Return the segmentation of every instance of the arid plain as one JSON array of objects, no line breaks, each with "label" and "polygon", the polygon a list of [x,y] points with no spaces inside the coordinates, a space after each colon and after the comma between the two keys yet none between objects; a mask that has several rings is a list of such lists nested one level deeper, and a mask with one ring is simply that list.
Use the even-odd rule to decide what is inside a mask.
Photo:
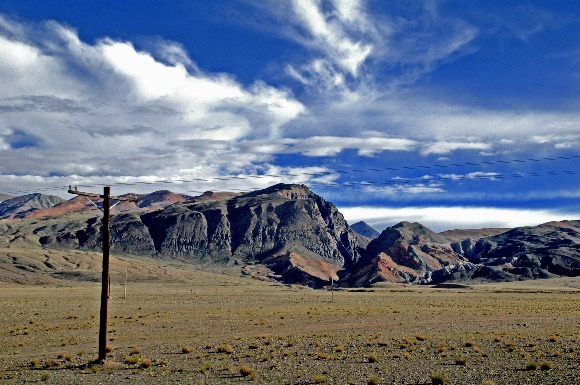
[{"label": "arid plain", "polygon": [[[0,293],[0,378],[2,383],[103,384],[226,384],[231,383],[296,384],[328,383],[333,384],[574,384],[580,376],[580,278],[570,278],[440,288],[409,285],[387,285],[370,288],[331,291],[284,285],[241,274],[240,269],[201,271],[189,265],[144,258],[115,257],[112,261],[112,281],[109,314],[109,356],[105,365],[91,364],[97,354],[100,283],[85,281],[98,276],[99,253],[50,251],[41,255],[30,255],[13,248],[3,250],[3,258],[27,258],[32,271],[21,271],[21,284],[14,276],[19,272],[4,272]],[[75,273],[64,280],[48,275],[43,279],[40,262],[75,265]],[[129,277],[126,299],[124,285],[125,269]]]}]

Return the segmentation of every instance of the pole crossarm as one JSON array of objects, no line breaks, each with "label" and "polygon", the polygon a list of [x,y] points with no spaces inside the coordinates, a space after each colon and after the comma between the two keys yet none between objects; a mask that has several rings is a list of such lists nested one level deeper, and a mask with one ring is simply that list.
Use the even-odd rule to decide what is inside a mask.
[{"label": "pole crossarm", "polygon": [[[105,196],[102,194],[100,194],[84,192],[76,190],[76,188],[75,187],[74,191],[70,185],[69,188],[68,193],[82,196],[105,199]],[[109,198],[110,200],[121,201],[135,202],[139,201],[135,198],[125,197],[114,196],[110,196]]]}]

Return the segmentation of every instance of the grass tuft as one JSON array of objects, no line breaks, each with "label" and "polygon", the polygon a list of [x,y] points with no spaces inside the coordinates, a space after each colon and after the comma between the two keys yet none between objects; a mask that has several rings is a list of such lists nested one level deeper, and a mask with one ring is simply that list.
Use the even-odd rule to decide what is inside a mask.
[{"label": "grass tuft", "polygon": [[239,372],[241,376],[246,377],[250,376],[254,371],[253,369],[248,366],[244,365],[243,365],[239,367]]},{"label": "grass tuft", "polygon": [[313,383],[316,384],[322,384],[327,382],[327,380],[326,376],[322,375],[318,374],[320,375],[315,375],[313,378]]},{"label": "grass tuft", "polygon": [[438,373],[430,375],[431,383],[433,385],[443,385],[447,383],[448,379],[446,375],[441,373]]},{"label": "grass tuft", "polygon": [[219,354],[220,353],[232,354],[234,351],[234,350],[230,345],[226,344],[221,344],[223,345],[218,346],[217,350]]}]

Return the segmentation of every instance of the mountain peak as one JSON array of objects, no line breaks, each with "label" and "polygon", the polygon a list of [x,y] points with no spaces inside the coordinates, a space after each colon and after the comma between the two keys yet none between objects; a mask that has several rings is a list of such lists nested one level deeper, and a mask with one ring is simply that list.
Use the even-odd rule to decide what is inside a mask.
[{"label": "mountain peak", "polygon": [[306,185],[298,184],[292,184],[280,183],[264,189],[252,192],[244,195],[244,197],[270,196],[274,195],[278,195],[288,199],[306,199],[314,197],[315,195]]},{"label": "mountain peak", "polygon": [[375,229],[363,221],[360,221],[350,226],[351,229],[357,233],[365,237],[372,239],[378,238],[381,234]]}]

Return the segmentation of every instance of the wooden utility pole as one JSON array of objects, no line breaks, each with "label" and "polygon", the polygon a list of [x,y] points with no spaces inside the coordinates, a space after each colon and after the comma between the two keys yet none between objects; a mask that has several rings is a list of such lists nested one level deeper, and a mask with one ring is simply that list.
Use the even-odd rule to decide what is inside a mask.
[{"label": "wooden utility pole", "polygon": [[102,231],[102,246],[103,258],[102,277],[101,300],[100,316],[99,339],[99,344],[98,361],[102,363],[106,360],[107,326],[108,304],[110,281],[110,276],[109,271],[110,259],[109,255],[110,249],[110,203],[112,199],[118,203],[122,201],[137,202],[137,199],[124,197],[110,196],[110,186],[105,186],[103,195],[83,192],[81,192],[69,186],[68,192],[72,194],[84,196],[90,199],[90,197],[103,199],[103,206],[101,210],[103,212]]}]

